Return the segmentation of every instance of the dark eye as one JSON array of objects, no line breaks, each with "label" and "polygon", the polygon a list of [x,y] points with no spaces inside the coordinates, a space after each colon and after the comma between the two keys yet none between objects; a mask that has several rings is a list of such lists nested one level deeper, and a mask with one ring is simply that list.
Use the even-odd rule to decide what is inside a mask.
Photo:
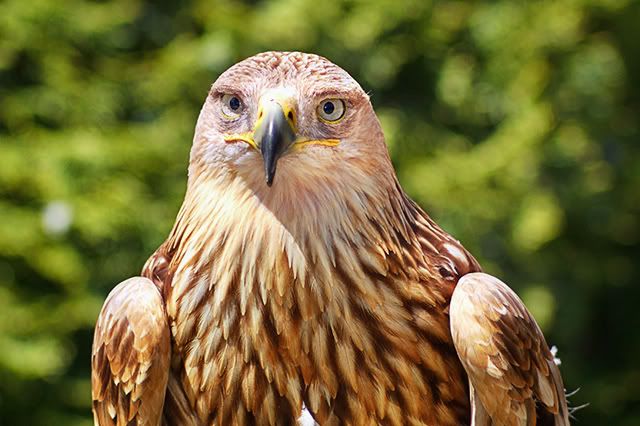
[{"label": "dark eye", "polygon": [[240,108],[241,104],[240,105],[240,101],[237,97],[233,96],[229,101],[229,105],[231,109],[235,111]]},{"label": "dark eye", "polygon": [[230,94],[225,94],[222,98],[222,112],[225,117],[229,119],[234,119],[238,117],[241,112],[243,107],[242,102],[238,96]]},{"label": "dark eye", "polygon": [[326,122],[336,122],[340,120],[344,115],[346,109],[344,101],[339,99],[327,99],[322,101],[318,107],[317,112],[320,119]]},{"label": "dark eye", "polygon": [[323,110],[326,115],[331,115],[335,110],[335,106],[332,101],[327,101],[323,106]]}]

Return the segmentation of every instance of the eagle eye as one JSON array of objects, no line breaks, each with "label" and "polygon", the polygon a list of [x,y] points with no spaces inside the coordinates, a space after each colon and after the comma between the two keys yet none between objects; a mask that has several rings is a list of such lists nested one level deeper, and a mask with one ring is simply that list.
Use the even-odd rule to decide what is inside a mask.
[{"label": "eagle eye", "polygon": [[322,101],[319,105],[317,109],[317,113],[320,119],[325,122],[331,123],[335,123],[343,118],[346,110],[346,106],[344,101],[340,99],[327,99]]},{"label": "eagle eye", "polygon": [[243,109],[243,103],[237,95],[229,94],[224,94],[221,99],[222,107],[221,105],[222,112],[225,118],[232,120],[238,118],[241,113]]}]

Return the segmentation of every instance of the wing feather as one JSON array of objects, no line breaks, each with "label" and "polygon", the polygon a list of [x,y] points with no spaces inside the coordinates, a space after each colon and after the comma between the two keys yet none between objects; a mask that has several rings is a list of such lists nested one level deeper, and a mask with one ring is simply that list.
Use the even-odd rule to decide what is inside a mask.
[{"label": "wing feather", "polygon": [[92,390],[94,421],[98,425],[159,425],[161,420],[169,372],[170,352],[170,341],[169,328],[162,298],[156,286],[147,278],[135,277],[121,283],[112,290],[104,304],[95,329],[92,356]]},{"label": "wing feather", "polygon": [[450,325],[456,351],[469,377],[472,397],[474,425],[544,425],[569,426],[567,405],[561,375],[539,327],[518,296],[505,284],[496,278],[484,273],[470,273],[460,279],[453,294],[450,307]]}]

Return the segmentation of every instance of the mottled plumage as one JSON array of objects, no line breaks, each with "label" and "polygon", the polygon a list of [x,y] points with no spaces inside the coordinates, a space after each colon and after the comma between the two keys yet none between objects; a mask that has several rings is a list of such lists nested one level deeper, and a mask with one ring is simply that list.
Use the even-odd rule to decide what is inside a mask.
[{"label": "mottled plumage", "polygon": [[[213,85],[198,120],[191,156],[187,194],[169,237],[146,263],[141,277],[122,282],[107,299],[96,328],[92,362],[94,416],[98,424],[164,424],[169,425],[294,424],[304,403],[319,424],[470,425],[472,412],[477,425],[527,425],[555,419],[557,425],[568,424],[562,381],[540,330],[520,300],[501,281],[480,272],[478,263],[461,245],[438,226],[401,189],[389,159],[381,128],[366,94],[346,72],[325,59],[311,54],[270,52],[251,57],[227,70]],[[325,121],[317,105],[328,99],[347,107],[342,119]]]}]

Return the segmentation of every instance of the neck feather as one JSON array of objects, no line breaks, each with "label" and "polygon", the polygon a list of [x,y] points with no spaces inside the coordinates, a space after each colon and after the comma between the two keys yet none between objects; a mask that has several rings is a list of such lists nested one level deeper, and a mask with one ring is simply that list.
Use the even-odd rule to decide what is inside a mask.
[{"label": "neck feather", "polygon": [[244,273],[258,274],[261,279],[276,267],[283,256],[295,279],[305,280],[310,265],[328,268],[335,262],[336,250],[344,246],[354,248],[376,246],[380,251],[402,253],[402,246],[417,240],[412,225],[418,210],[405,196],[392,173],[367,174],[357,167],[350,167],[348,172],[335,173],[330,171],[318,177],[319,170],[306,169],[304,174],[295,176],[285,166],[272,187],[265,186],[261,170],[248,169],[247,173],[223,168],[217,170],[205,169],[192,172],[187,193],[170,238],[172,246],[183,267],[201,269],[213,258],[225,265],[237,264],[250,269]]}]

